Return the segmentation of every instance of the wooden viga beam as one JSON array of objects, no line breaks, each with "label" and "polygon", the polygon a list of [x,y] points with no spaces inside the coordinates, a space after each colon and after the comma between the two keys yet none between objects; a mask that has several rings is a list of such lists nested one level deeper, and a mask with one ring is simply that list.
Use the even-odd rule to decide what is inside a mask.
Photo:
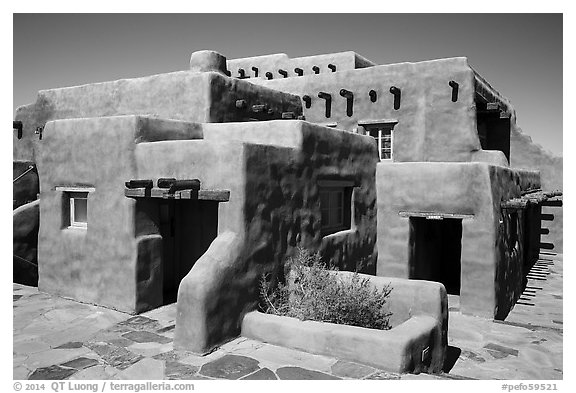
[{"label": "wooden viga beam", "polygon": [[528,200],[521,198],[515,198],[505,201],[501,202],[501,208],[504,209],[524,209],[528,206],[529,202]]}]

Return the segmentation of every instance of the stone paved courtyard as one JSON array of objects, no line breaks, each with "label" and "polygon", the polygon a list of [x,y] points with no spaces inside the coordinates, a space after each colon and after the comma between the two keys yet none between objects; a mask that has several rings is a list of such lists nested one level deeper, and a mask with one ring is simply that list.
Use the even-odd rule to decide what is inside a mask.
[{"label": "stone paved courtyard", "polygon": [[188,351],[175,351],[172,344],[176,310],[175,303],[137,316],[133,316],[105,308],[80,303],[39,292],[36,288],[13,284],[13,379],[193,379],[438,379],[562,379],[563,318],[562,309],[562,255],[542,253],[539,261],[530,272],[528,285],[519,302],[504,322],[498,322],[459,314],[458,297],[450,297],[448,360],[445,366],[446,372],[440,375],[400,375],[343,360],[284,348],[240,337],[223,345],[207,356],[198,356]]}]

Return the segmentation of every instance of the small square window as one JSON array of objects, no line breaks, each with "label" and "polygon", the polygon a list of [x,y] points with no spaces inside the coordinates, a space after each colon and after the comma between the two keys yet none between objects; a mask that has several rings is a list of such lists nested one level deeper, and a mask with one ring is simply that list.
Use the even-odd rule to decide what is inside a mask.
[{"label": "small square window", "polygon": [[69,192],[70,212],[70,227],[87,228],[87,224],[88,192]]},{"label": "small square window", "polygon": [[58,186],[54,189],[61,193],[62,201],[62,211],[61,215],[62,219],[62,229],[69,228],[77,228],[86,229],[88,222],[88,195],[96,190],[92,187]]}]

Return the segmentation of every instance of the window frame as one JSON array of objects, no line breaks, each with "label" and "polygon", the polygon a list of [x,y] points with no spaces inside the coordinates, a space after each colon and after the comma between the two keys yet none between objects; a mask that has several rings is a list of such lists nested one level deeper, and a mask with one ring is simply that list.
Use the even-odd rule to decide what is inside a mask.
[{"label": "window frame", "polygon": [[[354,182],[350,181],[319,180],[318,185],[319,205],[322,237],[339,232],[352,229],[352,213],[353,201],[352,201]],[[322,205],[323,195],[326,195],[327,206]],[[326,212],[327,222],[322,221],[323,212]],[[330,221],[336,216],[335,222]],[[339,195],[335,199],[334,195]]]},{"label": "window frame", "polygon": [[[345,226],[344,213],[344,199],[345,189],[343,188],[333,187],[335,188],[324,188],[320,191],[321,205],[320,203],[321,215],[321,227],[323,232],[340,231]],[[323,195],[326,195],[327,206],[323,206],[322,203]],[[327,223],[322,222],[322,218],[324,215],[326,211]],[[335,203],[335,207],[331,205]]]},{"label": "window frame", "polygon": [[[380,161],[393,161],[394,157],[394,129],[398,122],[397,120],[384,120],[382,121],[373,121],[359,122],[359,126],[363,127],[365,131],[365,135],[369,135],[375,139],[377,143],[378,154]],[[384,141],[389,132],[390,147],[388,148],[384,147]],[[389,158],[383,158],[383,149],[389,150]]]},{"label": "window frame", "polygon": [[[87,229],[88,219],[88,192],[69,192],[69,198],[70,218],[69,227],[80,228]],[[86,221],[76,221],[76,205],[78,200],[84,200],[86,205]]]},{"label": "window frame", "polygon": [[[88,215],[90,194],[96,190],[92,187],[59,187],[61,186],[55,188],[56,191],[62,192],[63,196],[63,221],[62,225],[64,229],[80,229],[87,230],[88,226]],[[86,221],[76,221],[77,203],[78,200],[84,200],[86,207]]]}]

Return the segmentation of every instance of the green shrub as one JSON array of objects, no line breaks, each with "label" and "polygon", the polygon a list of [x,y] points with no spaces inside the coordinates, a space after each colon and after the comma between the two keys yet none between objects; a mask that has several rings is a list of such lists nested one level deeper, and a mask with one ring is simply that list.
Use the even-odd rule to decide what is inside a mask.
[{"label": "green shrub", "polygon": [[289,270],[287,283],[278,283],[274,286],[270,285],[266,277],[262,277],[260,290],[262,311],[272,314],[293,317],[303,320],[310,320],[385,330],[390,329],[389,320],[391,314],[386,312],[385,305],[391,290],[388,286],[380,290],[371,286],[368,278],[361,278],[357,272],[353,274],[350,280],[341,279],[322,263],[319,253],[312,254],[305,249],[299,248],[296,257],[289,259],[287,265]]}]

